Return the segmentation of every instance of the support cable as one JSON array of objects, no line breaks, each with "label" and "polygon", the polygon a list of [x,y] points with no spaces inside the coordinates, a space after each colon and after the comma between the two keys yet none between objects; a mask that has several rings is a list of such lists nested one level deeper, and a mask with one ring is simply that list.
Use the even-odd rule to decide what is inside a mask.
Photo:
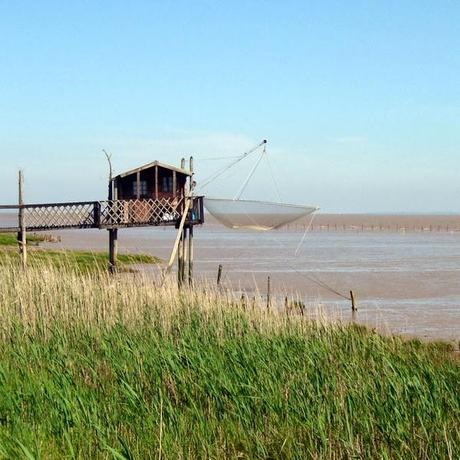
[{"label": "support cable", "polygon": [[237,164],[259,148],[267,143],[267,140],[264,140],[256,146],[250,150],[237,157],[237,159],[232,162],[228,165],[220,169],[204,180],[200,186],[201,190],[219,177],[229,169]]},{"label": "support cable", "polygon": [[265,155],[266,153],[265,145],[264,148],[259,158],[253,167],[246,179],[233,199],[234,200],[239,200],[242,194],[246,188],[249,182],[256,170],[260,162]]},{"label": "support cable", "polygon": [[267,162],[269,169],[272,181],[274,185],[275,190],[278,198],[279,203],[282,203],[283,201],[281,198],[280,190],[274,174],[268,154],[267,156],[266,154],[265,158]]}]

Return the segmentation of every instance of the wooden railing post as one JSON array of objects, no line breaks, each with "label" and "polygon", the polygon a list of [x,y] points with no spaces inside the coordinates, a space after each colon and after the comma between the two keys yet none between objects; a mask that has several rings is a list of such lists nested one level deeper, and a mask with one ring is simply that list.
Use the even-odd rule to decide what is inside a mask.
[{"label": "wooden railing post", "polygon": [[94,203],[93,214],[94,226],[95,228],[99,228],[101,224],[101,203],[97,201],[95,202]]}]

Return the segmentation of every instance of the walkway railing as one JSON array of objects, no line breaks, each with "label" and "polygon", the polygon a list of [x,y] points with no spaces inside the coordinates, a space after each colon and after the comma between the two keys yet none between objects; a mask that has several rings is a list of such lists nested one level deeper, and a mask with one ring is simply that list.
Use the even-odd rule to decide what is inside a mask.
[{"label": "walkway railing", "polygon": [[[175,225],[181,217],[184,204],[184,198],[163,198],[159,199],[112,200],[80,202],[54,203],[15,205],[0,205],[0,209],[13,213],[23,209],[26,230],[31,231],[56,230],[60,229],[115,228],[146,226]],[[199,224],[203,222],[203,197],[194,197],[193,205],[188,217],[188,223]],[[10,215],[6,226],[0,218],[0,232],[17,232],[19,228]]]}]

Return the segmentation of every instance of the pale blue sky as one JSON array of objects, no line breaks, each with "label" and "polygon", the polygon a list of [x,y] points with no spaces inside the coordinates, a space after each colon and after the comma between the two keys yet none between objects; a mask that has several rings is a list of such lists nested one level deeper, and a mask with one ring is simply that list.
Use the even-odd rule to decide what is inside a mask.
[{"label": "pale blue sky", "polygon": [[[105,196],[106,163],[101,148],[112,152],[117,172],[157,159],[178,164],[181,156],[195,155],[199,179],[221,165],[198,158],[238,154],[267,137],[272,165],[285,201],[319,205],[324,211],[365,212],[460,212],[460,149],[460,3],[456,1],[307,2],[241,1],[24,2],[0,1],[0,203],[15,202],[17,167],[25,168],[27,201],[48,201],[99,199]],[[264,183],[264,165],[248,192],[248,198],[274,198],[271,180]],[[228,180],[209,188],[210,195],[234,194],[245,173],[243,167]]]}]

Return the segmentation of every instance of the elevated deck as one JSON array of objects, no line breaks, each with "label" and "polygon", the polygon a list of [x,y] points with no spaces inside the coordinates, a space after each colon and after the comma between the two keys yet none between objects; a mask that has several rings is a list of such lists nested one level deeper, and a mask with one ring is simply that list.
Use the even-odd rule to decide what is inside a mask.
[{"label": "elevated deck", "polygon": [[[181,218],[184,207],[184,199],[163,198],[158,199],[107,200],[103,201],[74,202],[15,205],[0,205],[0,210],[15,212],[23,210],[25,226],[27,231],[42,231],[68,229],[80,229],[91,228],[106,229],[151,226],[175,226]],[[193,205],[188,213],[186,225],[195,225],[204,223],[203,196],[193,197]],[[19,232],[19,226],[0,226],[0,232]]]}]

